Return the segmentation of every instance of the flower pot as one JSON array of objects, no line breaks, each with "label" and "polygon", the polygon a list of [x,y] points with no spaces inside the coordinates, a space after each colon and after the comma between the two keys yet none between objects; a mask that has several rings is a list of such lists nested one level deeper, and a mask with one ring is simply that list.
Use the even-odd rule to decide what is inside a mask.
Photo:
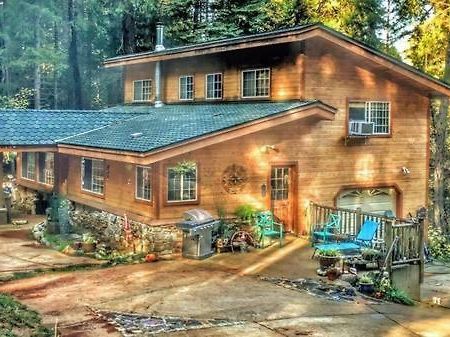
[{"label": "flower pot", "polygon": [[368,294],[372,294],[374,291],[374,284],[372,283],[359,283],[359,288],[361,293]]},{"label": "flower pot", "polygon": [[145,261],[149,263],[157,261],[157,257],[156,254],[152,253],[150,253],[145,256]]},{"label": "flower pot", "polygon": [[321,269],[328,269],[336,265],[336,264],[340,259],[340,257],[332,256],[325,256],[319,255],[319,264]]},{"label": "flower pot", "polygon": [[327,275],[328,280],[333,281],[337,279],[340,275],[340,271],[336,268],[329,268],[331,269],[328,269],[326,276]]},{"label": "flower pot", "polygon": [[82,250],[86,253],[90,253],[95,251],[95,245],[96,247],[95,243],[82,243]]}]

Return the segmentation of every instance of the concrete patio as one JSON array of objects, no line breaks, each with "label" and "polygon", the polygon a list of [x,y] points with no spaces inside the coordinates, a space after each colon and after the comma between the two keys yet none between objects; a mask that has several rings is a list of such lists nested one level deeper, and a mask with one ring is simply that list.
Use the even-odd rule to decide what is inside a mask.
[{"label": "concrete patio", "polygon": [[28,221],[27,225],[4,225],[0,226],[0,277],[4,277],[16,273],[38,270],[53,269],[61,268],[69,266],[93,264],[99,264],[99,260],[83,257],[69,256],[48,248],[42,246],[35,242],[31,235],[31,228],[38,223],[43,222],[43,216],[27,215],[20,218]]},{"label": "concrete patio", "polygon": [[12,294],[19,300],[40,312],[47,324],[54,325],[57,320],[63,336],[122,336],[115,328],[93,315],[93,310],[99,310],[160,316],[165,317],[170,316],[200,319],[223,319],[245,323],[222,327],[213,327],[197,330],[174,332],[170,336],[341,336],[434,336],[450,336],[450,309],[425,304],[409,307],[388,303],[374,303],[361,298],[353,302],[335,301],[288,289],[261,280],[260,276],[280,276],[288,278],[315,277],[316,262],[310,259],[311,249],[307,241],[300,239],[292,240],[280,250],[277,246],[244,254],[224,253],[202,261],[189,260],[180,258],[148,264],[127,265],[95,270],[45,274],[33,278],[20,280],[0,285],[0,291]]}]

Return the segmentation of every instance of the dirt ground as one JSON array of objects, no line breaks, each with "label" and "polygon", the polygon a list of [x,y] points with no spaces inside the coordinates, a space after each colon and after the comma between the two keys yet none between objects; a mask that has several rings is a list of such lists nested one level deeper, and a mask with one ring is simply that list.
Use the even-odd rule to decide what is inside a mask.
[{"label": "dirt ground", "polygon": [[[0,285],[0,292],[10,293],[24,303],[42,314],[45,322],[50,325],[58,324],[62,336],[82,337],[122,336],[114,327],[94,315],[92,310],[100,310],[201,319],[222,319],[245,322],[237,325],[176,332],[169,334],[173,336],[363,336],[427,336],[450,336],[450,310],[442,307],[421,304],[414,307],[407,307],[388,303],[378,304],[362,300],[354,302],[333,301],[277,286],[262,280],[259,276],[280,276],[291,278],[315,277],[316,262],[310,259],[311,249],[306,241],[299,239],[290,239],[288,244],[280,250],[277,245],[264,250],[247,253],[228,253],[217,255],[202,261],[178,259],[147,264],[127,265],[95,270],[44,274],[33,278],[20,280]],[[3,237],[3,246],[9,240]]]}]

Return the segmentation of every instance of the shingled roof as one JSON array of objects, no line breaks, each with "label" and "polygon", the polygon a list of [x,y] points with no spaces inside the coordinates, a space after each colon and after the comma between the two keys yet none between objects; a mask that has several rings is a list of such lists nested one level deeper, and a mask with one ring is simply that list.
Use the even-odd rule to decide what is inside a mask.
[{"label": "shingled roof", "polygon": [[0,109],[0,146],[22,146],[45,145],[54,145],[56,140],[91,130],[135,117],[140,113],[137,111],[130,111],[126,110],[116,111],[82,110],[16,110]]},{"label": "shingled roof", "polygon": [[152,151],[214,133],[264,118],[270,117],[285,112],[314,105],[319,105],[324,109],[335,112],[334,108],[327,106],[319,101],[313,100],[311,101],[249,103],[198,104],[168,105],[158,108],[150,106],[140,107],[116,107],[106,111],[115,112],[141,113],[136,117],[128,120],[74,136],[59,140],[58,144],[65,144],[88,147],[136,152],[142,153]]}]

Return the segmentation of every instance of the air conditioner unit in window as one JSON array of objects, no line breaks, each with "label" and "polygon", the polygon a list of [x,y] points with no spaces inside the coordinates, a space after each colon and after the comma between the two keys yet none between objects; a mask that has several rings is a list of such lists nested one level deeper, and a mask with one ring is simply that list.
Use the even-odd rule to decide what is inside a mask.
[{"label": "air conditioner unit in window", "polygon": [[370,122],[360,121],[350,121],[349,124],[349,135],[365,136],[372,135],[374,132],[374,123]]}]

